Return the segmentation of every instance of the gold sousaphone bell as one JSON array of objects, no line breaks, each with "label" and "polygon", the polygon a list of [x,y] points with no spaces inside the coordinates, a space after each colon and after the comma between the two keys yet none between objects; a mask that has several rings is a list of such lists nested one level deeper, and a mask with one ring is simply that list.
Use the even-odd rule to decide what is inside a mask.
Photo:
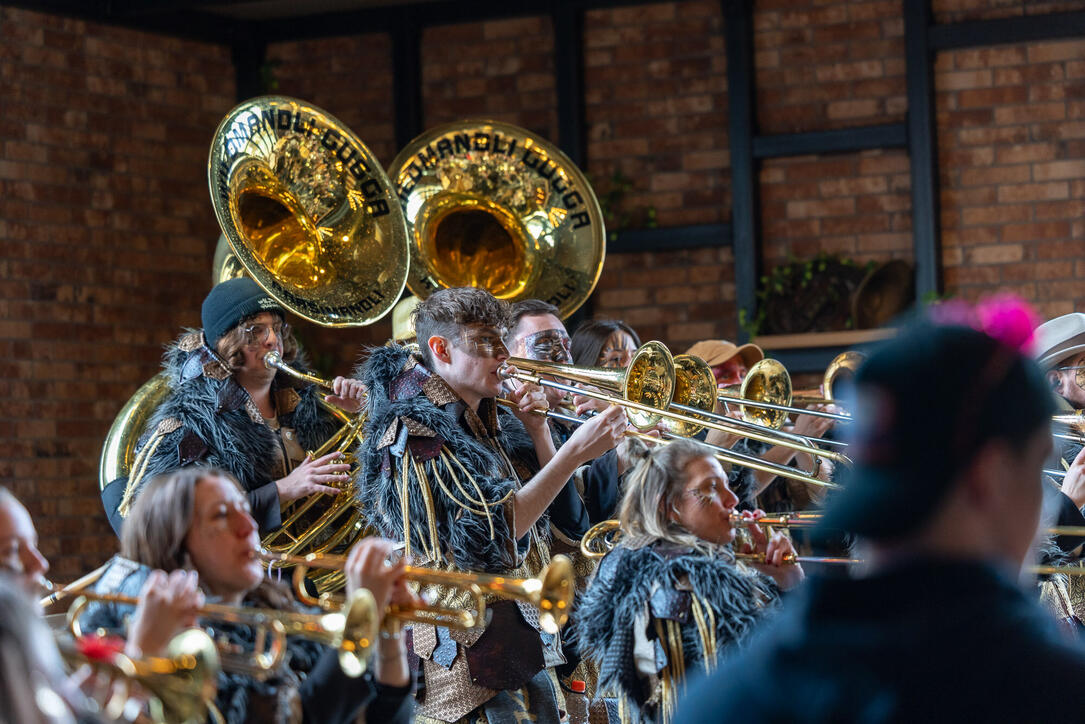
[{"label": "gold sousaphone bell", "polygon": [[493,121],[468,121],[438,126],[413,139],[396,157],[388,171],[404,211],[410,255],[410,268],[406,284],[413,294],[423,299],[439,289],[466,286],[482,287],[506,302],[536,297],[555,305],[565,319],[583,304],[598,282],[605,254],[605,229],[601,210],[584,174],[555,145],[521,127]]},{"label": "gold sousaphone bell", "polygon": [[249,100],[230,111],[217,129],[210,152],[208,174],[214,209],[225,236],[238,262],[268,293],[301,318],[326,326],[362,326],[372,323],[392,309],[403,290],[407,272],[406,232],[402,213],[390,183],[370,150],[342,123],[322,109],[288,97],[266,96]]}]

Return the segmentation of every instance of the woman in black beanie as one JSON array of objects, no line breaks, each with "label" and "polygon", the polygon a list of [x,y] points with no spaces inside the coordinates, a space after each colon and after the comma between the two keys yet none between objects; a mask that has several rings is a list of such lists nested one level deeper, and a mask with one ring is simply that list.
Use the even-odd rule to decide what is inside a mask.
[{"label": "woman in black beanie", "polygon": [[[304,451],[316,449],[338,429],[340,423],[321,405],[320,390],[263,364],[266,353],[276,350],[285,361],[304,370],[306,366],[281,305],[247,276],[220,283],[211,290],[202,306],[203,330],[189,330],[167,348],[164,363],[172,394],[154,412],[137,452],[130,477],[109,483],[102,495],[111,523],[118,532],[145,479],[195,463],[217,466],[231,473],[243,486],[262,535],[280,527],[282,505],[310,495],[340,493],[333,484],[345,480],[349,466],[340,462],[338,452],[310,460]],[[352,413],[358,410],[365,393],[357,380],[336,377],[335,394],[326,399]]]}]

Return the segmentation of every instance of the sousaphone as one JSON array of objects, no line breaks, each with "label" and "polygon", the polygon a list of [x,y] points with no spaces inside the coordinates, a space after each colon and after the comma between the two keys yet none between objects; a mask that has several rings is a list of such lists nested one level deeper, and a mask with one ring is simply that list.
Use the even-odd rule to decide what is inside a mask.
[{"label": "sousaphone", "polygon": [[[212,202],[228,247],[215,251],[215,283],[245,273],[295,315],[326,327],[369,325],[391,310],[404,289],[408,264],[407,237],[401,209],[390,182],[368,148],[336,118],[314,106],[291,98],[266,96],[250,100],[234,108],[220,124],[211,146],[208,173]],[[169,384],[161,373],[143,386],[119,414],[106,439],[100,463],[100,487],[134,473],[135,447],[155,409],[169,394]]]},{"label": "sousaphone", "polygon": [[212,202],[221,227],[237,261],[267,292],[297,316],[321,325],[335,327],[368,325],[384,316],[397,303],[407,278],[406,230],[401,210],[388,178],[368,148],[338,120],[319,108],[289,97],[266,96],[249,100],[230,111],[217,129],[211,148],[208,171]]},{"label": "sousaphone", "polygon": [[596,286],[605,256],[605,227],[599,204],[583,173],[554,144],[518,126],[494,121],[467,121],[437,126],[414,139],[397,156],[388,170],[405,216],[411,264],[406,283],[412,294],[424,299],[440,288],[471,286],[483,288],[505,301],[539,298],[555,305],[564,319],[582,305]]}]

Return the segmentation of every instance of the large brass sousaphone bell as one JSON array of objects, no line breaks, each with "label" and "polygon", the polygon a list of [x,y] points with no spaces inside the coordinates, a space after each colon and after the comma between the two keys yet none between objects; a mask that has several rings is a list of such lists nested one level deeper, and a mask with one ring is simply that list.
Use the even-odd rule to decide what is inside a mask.
[{"label": "large brass sousaphone bell", "polygon": [[[295,99],[269,96],[252,99],[232,109],[219,126],[210,149],[208,173],[212,202],[223,232],[215,257],[214,283],[247,274],[295,315],[324,326],[363,326],[387,314],[399,299],[405,284],[408,264],[407,237],[401,209],[389,180],[367,147],[339,121],[321,109]],[[140,388],[118,416],[107,437],[100,462],[100,484],[103,489],[118,478],[141,474],[133,468],[135,447],[155,409],[169,394],[169,384],[161,374]]]},{"label": "large brass sousaphone bell", "polygon": [[266,96],[246,101],[232,110],[220,124],[211,147],[208,170],[213,205],[222,230],[240,265],[272,296],[298,316],[325,326],[360,326],[370,324],[391,310],[402,292],[407,276],[406,236],[402,213],[387,177],[367,147],[337,119],[320,109],[293,98]]},{"label": "large brass sousaphone bell", "polygon": [[510,302],[534,297],[555,304],[564,319],[581,306],[593,290],[601,272],[605,251],[605,232],[601,209],[584,175],[555,145],[518,126],[492,121],[473,121],[435,126],[409,143],[394,160],[388,172],[405,213],[411,263],[406,285],[414,295],[424,299],[440,288],[476,286]]}]

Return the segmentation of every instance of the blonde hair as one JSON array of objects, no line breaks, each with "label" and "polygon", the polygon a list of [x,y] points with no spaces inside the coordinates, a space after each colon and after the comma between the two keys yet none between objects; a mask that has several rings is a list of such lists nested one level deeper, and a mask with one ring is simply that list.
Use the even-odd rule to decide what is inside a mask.
[{"label": "blonde hair", "polygon": [[641,548],[661,540],[693,548],[704,553],[716,552],[721,547],[697,537],[672,518],[671,514],[684,490],[687,482],[686,467],[695,460],[713,456],[709,449],[694,440],[676,440],[667,444],[650,449],[640,443],[630,446],[630,454],[641,458],[628,477],[618,511],[623,546],[634,549]]}]

